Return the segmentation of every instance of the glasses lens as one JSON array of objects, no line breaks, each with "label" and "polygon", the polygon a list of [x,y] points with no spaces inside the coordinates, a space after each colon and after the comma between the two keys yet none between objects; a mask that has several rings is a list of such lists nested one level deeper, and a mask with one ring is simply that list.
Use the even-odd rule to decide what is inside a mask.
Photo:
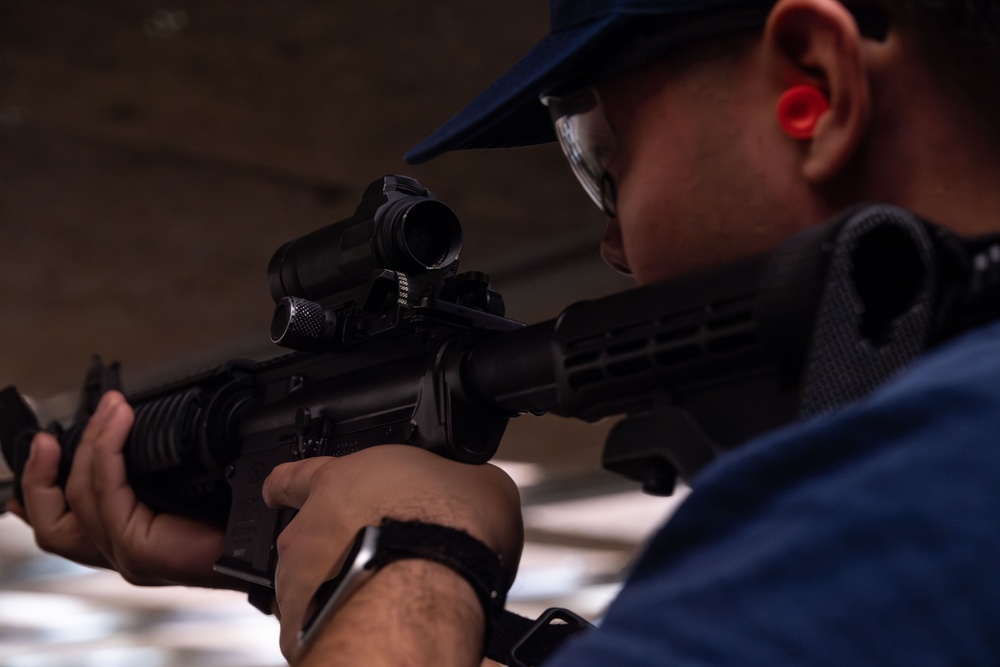
[{"label": "glasses lens", "polygon": [[545,96],[541,101],[548,106],[553,120],[557,139],[576,176],[592,200],[610,217],[616,214],[614,184],[609,174],[609,163],[617,148],[617,138],[606,117],[598,95],[591,87],[563,97]]}]

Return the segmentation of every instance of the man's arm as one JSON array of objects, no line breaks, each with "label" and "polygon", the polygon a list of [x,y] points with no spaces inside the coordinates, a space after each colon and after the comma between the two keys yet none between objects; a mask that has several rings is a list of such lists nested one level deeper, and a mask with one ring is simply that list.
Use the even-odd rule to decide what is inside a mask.
[{"label": "man's arm", "polygon": [[512,481],[496,467],[460,464],[410,446],[377,446],[343,458],[319,458],[278,466],[263,487],[265,500],[271,507],[294,507],[300,511],[278,539],[279,562],[276,577],[277,604],[281,620],[281,647],[286,656],[303,664],[389,664],[478,665],[481,658],[485,626],[482,608],[470,584],[447,567],[426,560],[397,560],[377,572],[335,613],[308,654],[297,657],[297,637],[317,588],[340,571],[348,546],[362,525],[377,525],[385,518],[420,521],[462,529],[499,553],[512,578],[518,562],[523,539],[518,491]]},{"label": "man's arm", "polygon": [[353,596],[346,606],[337,612],[321,633],[313,646],[297,663],[303,667],[369,665],[373,667],[396,667],[400,665],[472,666],[480,664],[484,637],[484,620],[482,610],[470,586],[460,577],[443,565],[424,560],[408,560],[393,563],[383,568]]}]

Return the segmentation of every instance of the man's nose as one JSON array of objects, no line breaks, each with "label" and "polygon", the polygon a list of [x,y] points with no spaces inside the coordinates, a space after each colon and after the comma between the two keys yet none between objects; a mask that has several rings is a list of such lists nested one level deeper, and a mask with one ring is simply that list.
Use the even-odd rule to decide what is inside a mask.
[{"label": "man's nose", "polygon": [[601,256],[604,261],[615,270],[626,275],[631,275],[624,249],[620,225],[617,218],[609,218],[601,243],[600,250]]}]

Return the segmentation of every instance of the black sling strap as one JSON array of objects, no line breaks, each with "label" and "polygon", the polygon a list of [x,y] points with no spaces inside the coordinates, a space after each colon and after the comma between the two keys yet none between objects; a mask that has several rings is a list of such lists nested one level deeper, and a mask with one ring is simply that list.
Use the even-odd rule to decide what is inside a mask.
[{"label": "black sling strap", "polygon": [[569,638],[594,626],[578,615],[568,610],[560,608],[549,608],[538,619],[533,620],[505,610],[493,621],[488,644],[486,648],[486,657],[511,667],[534,667],[541,664]]}]

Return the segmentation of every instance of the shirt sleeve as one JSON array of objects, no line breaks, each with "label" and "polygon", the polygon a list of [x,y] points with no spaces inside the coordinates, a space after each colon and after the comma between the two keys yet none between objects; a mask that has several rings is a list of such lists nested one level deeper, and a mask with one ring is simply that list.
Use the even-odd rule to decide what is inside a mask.
[{"label": "shirt sleeve", "polygon": [[1000,665],[1000,326],[979,330],[924,358],[867,399],[838,412],[785,429],[748,444],[709,468],[693,484],[693,492],[674,516],[651,540],[598,630],[575,640],[544,666],[761,665]]}]

